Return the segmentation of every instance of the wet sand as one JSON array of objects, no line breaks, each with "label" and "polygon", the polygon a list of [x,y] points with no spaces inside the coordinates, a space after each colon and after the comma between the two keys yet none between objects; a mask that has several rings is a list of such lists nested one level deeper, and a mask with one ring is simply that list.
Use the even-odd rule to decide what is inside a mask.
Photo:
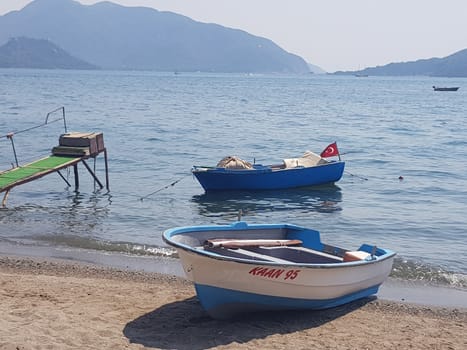
[{"label": "wet sand", "polygon": [[229,321],[220,321],[209,318],[202,309],[196,298],[192,284],[180,277],[152,272],[131,271],[57,259],[19,257],[2,255],[0,261],[0,349],[229,349],[460,349],[467,349],[467,309],[430,307],[370,298],[328,310],[283,312],[253,314]]}]

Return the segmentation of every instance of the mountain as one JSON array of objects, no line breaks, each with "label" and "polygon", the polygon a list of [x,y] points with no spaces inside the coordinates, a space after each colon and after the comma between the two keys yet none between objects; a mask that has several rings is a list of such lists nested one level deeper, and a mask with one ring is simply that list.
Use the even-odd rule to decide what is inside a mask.
[{"label": "mountain", "polygon": [[301,57],[287,52],[270,40],[250,34],[244,31],[225,27],[215,24],[197,22],[185,16],[144,7],[125,7],[109,2],[102,2],[92,5],[84,5],[72,0],[35,0],[19,11],[10,12],[0,17],[0,45],[7,42],[11,37],[27,37],[39,39],[47,39],[59,46],[73,56],[105,69],[141,69],[163,71],[247,72],[268,73],[272,72],[287,73],[309,73],[308,65]]},{"label": "mountain", "polygon": [[30,68],[53,69],[97,69],[97,67],[70,55],[62,49],[49,41],[44,39],[34,39],[22,37],[10,39],[5,45],[0,47],[0,68]]},{"label": "mountain", "polygon": [[312,63],[307,63],[308,65],[308,67],[311,73],[316,74],[326,74],[326,71],[324,70],[320,67],[316,65],[310,64]]},{"label": "mountain", "polygon": [[467,77],[467,49],[465,49],[443,58],[420,59],[416,61],[396,63],[392,63],[382,66],[372,67],[357,71],[335,72],[334,74],[348,75],[353,74],[380,76],[417,76],[452,77]]}]

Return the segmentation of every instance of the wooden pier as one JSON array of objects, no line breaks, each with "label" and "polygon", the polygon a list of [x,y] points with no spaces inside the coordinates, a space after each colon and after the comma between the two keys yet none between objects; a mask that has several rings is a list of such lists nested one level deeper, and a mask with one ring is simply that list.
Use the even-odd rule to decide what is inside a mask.
[{"label": "wooden pier", "polygon": [[106,186],[107,190],[109,190],[107,151],[104,145],[102,133],[74,133],[66,133],[60,136],[59,141],[59,145],[52,149],[52,155],[21,166],[16,161],[16,167],[2,172],[0,172],[0,193],[5,192],[1,206],[5,206],[8,195],[11,189],[15,187],[35,180],[52,173],[58,173],[68,186],[72,186],[60,172],[60,170],[73,166],[74,170],[75,189],[79,189],[78,163],[82,163],[102,190],[103,185],[86,162],[89,158],[96,158],[100,153],[104,153],[105,164]]}]

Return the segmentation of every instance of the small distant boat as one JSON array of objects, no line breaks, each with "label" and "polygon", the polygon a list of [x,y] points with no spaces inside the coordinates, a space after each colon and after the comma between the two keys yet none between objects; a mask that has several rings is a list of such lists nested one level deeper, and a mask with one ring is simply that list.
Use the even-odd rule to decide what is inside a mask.
[{"label": "small distant boat", "polygon": [[163,234],[164,241],[177,249],[184,270],[188,279],[193,281],[199,301],[208,314],[214,318],[225,319],[245,312],[304,309],[319,309],[330,308],[372,295],[377,293],[380,285],[386,280],[392,268],[395,252],[364,243],[353,251],[322,243],[318,231],[289,224],[248,224],[242,220],[229,225],[191,226],[168,229]]},{"label": "small distant boat", "polygon": [[[336,143],[332,143],[319,155],[307,150],[303,156],[298,158],[284,159],[281,164],[272,165],[252,164],[235,156],[229,156],[222,159],[215,167],[197,166],[193,166],[192,172],[205,191],[240,190],[271,190],[292,188],[321,185],[334,183],[341,179],[345,166],[345,162],[341,161],[338,149]],[[339,161],[329,161],[324,158],[338,156]]]},{"label": "small distant boat", "polygon": [[434,91],[456,91],[460,88],[458,87],[439,87],[433,86]]}]

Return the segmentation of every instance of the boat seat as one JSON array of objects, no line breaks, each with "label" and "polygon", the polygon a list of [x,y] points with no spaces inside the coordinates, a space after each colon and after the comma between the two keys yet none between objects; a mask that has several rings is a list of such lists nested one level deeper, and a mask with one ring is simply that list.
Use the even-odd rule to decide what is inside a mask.
[{"label": "boat seat", "polygon": [[207,251],[212,252],[222,256],[251,260],[273,262],[281,264],[289,264],[293,262],[276,257],[255,252],[251,250],[238,248],[233,249],[220,247],[213,247],[205,246],[201,248]]},{"label": "boat seat", "polygon": [[339,263],[343,262],[343,258],[329,254],[319,251],[304,247],[248,247],[247,250],[264,255],[264,256],[276,258],[288,261],[290,263],[307,263],[324,264]]},{"label": "boat seat", "polygon": [[341,262],[343,261],[342,257],[340,257],[336,255],[330,254],[326,252],[322,251],[315,250],[310,248],[302,247],[294,247],[294,249],[299,250],[312,254],[317,255],[331,259]]}]

